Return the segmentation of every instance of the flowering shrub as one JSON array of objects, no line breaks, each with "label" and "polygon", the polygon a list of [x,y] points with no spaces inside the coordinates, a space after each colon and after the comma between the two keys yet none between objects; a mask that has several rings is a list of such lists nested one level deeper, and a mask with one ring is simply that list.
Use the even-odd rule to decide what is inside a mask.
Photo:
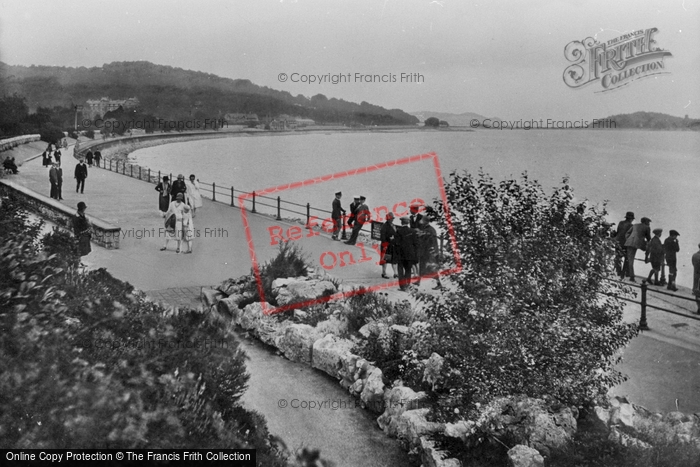
[{"label": "flowering shrub", "polygon": [[[482,172],[476,177],[452,173],[445,187],[458,254],[463,265],[462,271],[450,276],[451,288],[441,295],[422,297],[432,321],[423,351],[422,359],[435,351],[445,358],[442,383],[432,392],[437,418],[454,419],[454,408],[471,407],[500,395],[525,394],[533,397],[552,396],[565,403],[578,405],[605,393],[608,388],[623,381],[623,376],[614,369],[617,353],[637,332],[636,325],[622,323],[622,298],[629,289],[607,280],[612,271],[613,243],[609,237],[610,227],[604,220],[606,210],[575,200],[567,179],[548,197],[539,184],[523,176],[521,180],[507,180],[497,184]],[[436,201],[440,227],[448,231],[444,205]]]}]

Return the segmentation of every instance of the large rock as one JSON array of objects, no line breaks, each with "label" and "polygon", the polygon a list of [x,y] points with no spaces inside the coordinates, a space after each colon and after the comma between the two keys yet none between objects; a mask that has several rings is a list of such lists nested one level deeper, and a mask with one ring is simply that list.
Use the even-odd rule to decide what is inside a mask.
[{"label": "large rock", "polygon": [[292,323],[287,320],[279,321],[273,316],[264,315],[263,317],[256,322],[255,335],[264,343],[268,345],[275,346],[278,339],[286,332],[286,328],[292,324]]},{"label": "large rock", "polygon": [[375,413],[382,413],[384,410],[384,398],[385,386],[383,380],[383,375],[382,370],[378,368],[374,368],[369,374],[364,382],[364,386],[360,395],[360,397],[365,406]]},{"label": "large rock", "polygon": [[[337,292],[334,284],[330,281],[314,279],[310,280],[292,280],[288,279],[284,280],[277,279],[273,284],[273,289],[277,294],[276,300],[280,306],[287,305],[291,303],[296,303],[308,300],[312,300],[322,296],[327,291]],[[276,281],[278,288],[274,287]]]},{"label": "large rock", "polygon": [[470,435],[473,434],[475,423],[476,422],[464,420],[461,420],[455,423],[446,423],[445,428],[444,434],[449,437],[460,439],[465,442]]},{"label": "large rock", "polygon": [[551,449],[562,447],[571,440],[577,429],[576,416],[577,412],[569,408],[564,408],[552,412],[542,400],[525,397],[506,397],[496,399],[487,405],[479,418],[479,428],[497,439],[505,439],[513,443],[526,445],[536,449],[545,456],[549,455]]},{"label": "large rock", "polygon": [[245,300],[250,298],[253,294],[247,293],[242,294],[236,293],[219,300],[217,304],[217,310],[219,314],[223,316],[227,316],[235,320],[239,314],[239,303]]},{"label": "large rock", "polygon": [[405,411],[420,408],[423,402],[426,398],[426,394],[422,392],[417,393],[408,387],[402,386],[397,386],[384,392],[385,409],[383,414],[378,417],[377,422],[380,428],[387,434],[391,436],[398,436],[397,428],[399,423],[399,419]]},{"label": "large rock", "polygon": [[429,408],[422,408],[424,409],[407,410],[402,413],[398,418],[396,422],[396,436],[400,439],[406,440],[411,447],[419,445],[421,436],[441,432],[445,429],[445,424],[427,421],[427,415],[430,410]]},{"label": "large rock", "polygon": [[201,289],[200,299],[201,299],[203,305],[206,309],[210,309],[211,307],[216,305],[220,299],[226,297],[223,293],[218,290],[211,288],[205,288],[207,287]]},{"label": "large rock", "polygon": [[224,281],[216,288],[227,296],[243,293],[244,291],[249,290],[255,286],[255,280],[254,276],[249,275],[245,275],[235,279],[232,278],[224,280]]},{"label": "large rock", "polygon": [[609,425],[619,425],[631,428],[635,426],[635,410],[631,403],[625,402],[621,402],[618,404],[613,406],[610,413]]},{"label": "large rock", "polygon": [[266,303],[266,307],[264,308],[262,302],[256,302],[248,305],[242,310],[238,314],[236,321],[241,327],[247,330],[255,330],[258,326],[258,322],[264,317],[264,309],[268,309],[272,306]]},{"label": "large rock", "polygon": [[509,461],[509,465],[512,467],[544,467],[544,459],[540,453],[537,450],[524,445],[519,444],[510,449],[507,454]]},{"label": "large rock", "polygon": [[275,344],[282,353],[290,360],[304,363],[308,365],[312,365],[312,351],[314,342],[322,337],[314,328],[308,325],[294,323],[286,327],[281,335],[276,338]]},{"label": "large rock", "polygon": [[354,343],[350,340],[339,338],[331,334],[327,334],[326,336],[315,341],[313,345],[312,362],[312,366],[334,377],[342,378],[341,371],[343,364],[343,358],[349,355]]}]

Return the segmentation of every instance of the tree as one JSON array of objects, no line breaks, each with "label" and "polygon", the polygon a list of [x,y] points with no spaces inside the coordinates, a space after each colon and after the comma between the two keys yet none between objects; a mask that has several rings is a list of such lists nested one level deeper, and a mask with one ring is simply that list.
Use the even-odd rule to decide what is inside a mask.
[{"label": "tree", "polygon": [[16,94],[0,98],[0,135],[8,135],[21,134],[20,127],[20,123],[24,121],[28,114],[28,109],[25,98],[21,97]]},{"label": "tree", "polygon": [[432,127],[436,128],[440,126],[440,121],[438,118],[434,117],[430,117],[425,120],[424,125],[427,127]]},{"label": "tree", "polygon": [[605,210],[576,200],[566,178],[548,197],[540,185],[523,175],[521,180],[506,180],[497,184],[483,172],[476,177],[452,173],[445,188],[452,225],[448,224],[446,207],[439,201],[435,205],[443,231],[453,228],[457,243],[450,249],[459,256],[463,269],[449,277],[454,289],[442,295],[424,297],[432,323],[423,353],[437,352],[446,359],[441,378],[432,393],[439,416],[454,417],[454,407],[470,407],[499,395],[524,394],[535,397],[551,396],[562,403],[579,404],[592,400],[625,379],[614,367],[617,353],[637,332],[636,325],[622,322],[623,296],[630,292],[628,288],[606,279],[612,272],[613,243],[609,236],[611,227],[605,221]]}]

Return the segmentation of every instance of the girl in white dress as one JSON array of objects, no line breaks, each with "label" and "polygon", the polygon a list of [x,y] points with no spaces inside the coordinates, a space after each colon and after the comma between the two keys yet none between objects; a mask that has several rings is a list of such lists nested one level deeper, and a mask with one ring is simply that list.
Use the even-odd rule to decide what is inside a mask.
[{"label": "girl in white dress", "polygon": [[192,209],[192,218],[196,217],[196,209],[201,208],[203,204],[202,203],[202,199],[199,182],[195,179],[195,175],[191,174],[188,181],[185,182],[187,187],[186,194],[187,200],[186,198],[187,203]]}]

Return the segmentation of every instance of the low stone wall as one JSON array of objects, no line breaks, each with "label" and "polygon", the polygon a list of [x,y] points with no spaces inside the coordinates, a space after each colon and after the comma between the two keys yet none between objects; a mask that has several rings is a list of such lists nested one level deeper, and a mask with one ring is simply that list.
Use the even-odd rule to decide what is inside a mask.
[{"label": "low stone wall", "polygon": [[[23,199],[30,207],[31,211],[63,228],[72,232],[72,219],[76,211],[53,199],[45,196],[14,182],[4,179],[0,179],[0,194],[4,195],[11,192]],[[93,228],[93,233],[92,242],[105,248],[110,249],[118,249],[120,241],[121,231],[120,227],[111,224],[103,220],[90,215],[86,215]]]},{"label": "low stone wall", "polygon": [[[431,437],[438,435],[472,446],[483,437],[508,440],[515,445],[507,452],[511,467],[545,467],[544,457],[554,449],[562,448],[571,442],[578,428],[579,411],[576,407],[560,407],[553,409],[545,400],[521,396],[498,397],[480,409],[480,416],[475,420],[461,420],[454,423],[431,422],[427,418],[429,404],[426,392],[417,392],[400,382],[384,385],[382,370],[369,361],[351,352],[355,342],[338,336],[335,330],[342,328],[336,317],[344,305],[333,302],[329,320],[320,322],[314,327],[289,321],[280,321],[264,314],[262,303],[252,303],[240,309],[238,304],[251,298],[252,276],[243,276],[237,279],[228,279],[216,288],[202,288],[202,302],[206,308],[246,330],[263,342],[276,348],[290,360],[305,363],[337,379],[342,387],[359,399],[358,403],[379,415],[376,423],[387,435],[398,438],[410,450],[419,454],[424,467],[461,467],[460,460],[447,458],[445,452],[440,451]],[[612,397],[607,407],[595,407],[591,415],[595,424],[606,429],[610,439],[624,446],[635,446],[643,449],[652,447],[637,436],[663,443],[695,444],[700,450],[700,414],[685,414],[678,412],[653,414],[642,407],[631,404],[624,398]],[[305,278],[276,279],[272,286],[286,302],[296,302],[314,298],[318,291],[336,287],[323,276],[315,274]],[[427,323],[414,322],[411,326],[366,325],[358,332],[366,337],[371,333],[397,333],[406,337]],[[434,385],[441,371],[443,358],[434,352],[424,363],[423,380]],[[295,315],[307,312],[295,310]]]},{"label": "low stone wall", "polygon": [[23,144],[40,140],[41,136],[38,134],[33,134],[31,135],[24,135],[0,140],[0,152],[8,150]]}]

